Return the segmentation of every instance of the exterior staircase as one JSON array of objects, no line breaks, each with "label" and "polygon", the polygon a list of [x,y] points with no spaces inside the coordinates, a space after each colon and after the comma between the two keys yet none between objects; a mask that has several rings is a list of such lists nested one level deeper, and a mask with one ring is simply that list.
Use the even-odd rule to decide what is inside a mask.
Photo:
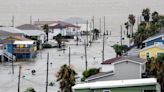
[{"label": "exterior staircase", "polygon": [[9,61],[13,61],[11,60],[15,61],[16,60],[16,56],[15,56],[10,53],[6,51],[3,51],[3,56],[6,57]]}]

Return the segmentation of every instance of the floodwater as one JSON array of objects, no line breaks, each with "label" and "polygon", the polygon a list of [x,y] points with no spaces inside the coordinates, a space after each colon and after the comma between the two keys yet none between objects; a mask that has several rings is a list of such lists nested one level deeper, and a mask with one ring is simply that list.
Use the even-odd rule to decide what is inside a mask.
[{"label": "floodwater", "polygon": [[120,30],[120,25],[121,25],[126,21],[129,14],[133,14],[137,17],[136,18],[140,15],[143,8],[150,8],[152,12],[157,10],[160,14],[164,14],[163,3],[164,5],[164,0],[0,0],[0,24],[3,25],[11,25],[11,16],[15,16],[15,25],[19,25],[25,23],[30,23],[30,16],[32,16],[33,21],[40,20],[54,20],[65,19],[71,17],[79,17],[90,20],[94,15],[95,17],[96,25],[98,28],[98,22],[100,17],[106,16],[106,28],[113,31]]},{"label": "floodwater", "polygon": [[[31,87],[36,88],[34,89],[38,91],[36,92],[45,92],[46,71],[47,55],[48,52],[49,54],[49,83],[51,82],[55,83],[55,86],[49,86],[48,89],[49,91],[47,92],[57,92],[58,89],[59,91],[59,86],[57,82],[56,81],[56,75],[60,68],[63,64],[68,64],[69,59],[68,56],[68,47],[72,48],[71,49],[71,67],[79,74],[77,75],[81,77],[82,72],[84,71],[86,67],[85,66],[84,47],[83,42],[78,43],[81,45],[77,46],[75,41],[73,40],[72,40],[68,43],[67,44],[65,52],[57,48],[47,49],[45,49],[41,51],[39,51],[37,58],[32,62],[18,62],[14,63],[15,67],[14,66],[15,71],[14,75],[10,74],[12,73],[12,70],[11,63],[6,63],[0,64],[0,92],[15,92],[17,91],[18,75],[18,65],[20,64],[22,65],[21,76],[21,84],[20,88],[21,92],[23,92],[26,88]],[[91,68],[99,68],[101,67],[102,57],[102,39],[98,39],[100,40],[95,41],[92,45],[87,47],[87,55],[88,69]],[[107,59],[115,57],[115,53],[112,47],[111,46],[118,42],[120,38],[121,37],[110,37],[110,36],[105,38],[105,59]],[[32,75],[30,71],[34,69],[36,70],[36,75]],[[125,40],[124,45],[126,42]]]}]

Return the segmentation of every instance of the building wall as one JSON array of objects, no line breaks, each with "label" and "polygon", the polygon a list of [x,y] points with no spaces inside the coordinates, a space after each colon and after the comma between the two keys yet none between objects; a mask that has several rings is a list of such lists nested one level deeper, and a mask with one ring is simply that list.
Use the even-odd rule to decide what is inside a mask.
[{"label": "building wall", "polygon": [[164,45],[164,40],[162,40],[162,36],[161,38],[158,38],[150,41],[146,43],[146,47],[149,46],[154,45],[154,42],[162,42]]},{"label": "building wall", "polygon": [[164,50],[157,47],[152,47],[154,48],[150,48],[146,50],[140,52],[139,54],[140,58],[144,59],[148,59],[147,58],[146,52],[147,54],[149,52],[150,53],[150,57],[155,57],[156,58],[157,57],[157,53],[164,53]]},{"label": "building wall", "polygon": [[91,82],[101,81],[112,80],[116,80],[131,79],[140,79],[141,77],[141,73],[144,71],[141,70],[140,72],[141,66],[140,68],[140,64],[138,64],[131,62],[120,62],[122,63],[115,64],[114,69],[114,74],[104,77],[99,78],[92,80],[88,81]]},{"label": "building wall", "polygon": [[144,86],[134,87],[130,87],[118,88],[104,89],[95,89],[95,92],[103,92],[103,90],[110,90],[112,92],[143,92],[143,90],[155,90],[156,89],[156,85],[152,85],[150,86]]},{"label": "building wall", "polygon": [[13,53],[13,45],[11,44],[7,44],[6,47],[6,51],[10,53]]}]

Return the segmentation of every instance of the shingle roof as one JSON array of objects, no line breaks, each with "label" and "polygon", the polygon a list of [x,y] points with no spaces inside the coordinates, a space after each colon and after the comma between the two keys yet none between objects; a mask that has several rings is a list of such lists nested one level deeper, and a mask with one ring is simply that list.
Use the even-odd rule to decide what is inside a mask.
[{"label": "shingle roof", "polygon": [[118,57],[106,60],[102,63],[100,64],[108,64],[117,63],[121,61],[126,60],[133,61],[137,63],[145,63],[147,61],[144,59],[142,59],[138,57],[134,56],[121,56],[119,57]]},{"label": "shingle roof", "polygon": [[40,28],[34,25],[28,24],[25,24],[15,27],[22,30],[40,30]]},{"label": "shingle roof", "polygon": [[101,72],[91,76],[86,79],[86,81],[88,81],[94,79],[103,77],[112,75],[114,72],[112,71],[108,71],[110,72]]}]

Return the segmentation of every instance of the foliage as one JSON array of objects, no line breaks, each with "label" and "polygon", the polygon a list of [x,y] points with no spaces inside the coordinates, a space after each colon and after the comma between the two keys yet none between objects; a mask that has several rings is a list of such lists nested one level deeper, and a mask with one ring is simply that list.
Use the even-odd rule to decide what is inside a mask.
[{"label": "foliage", "polygon": [[38,37],[36,36],[31,36],[31,39],[34,40],[38,40]]},{"label": "foliage", "polygon": [[59,32],[59,34],[54,37],[54,38],[57,42],[58,43],[58,47],[61,48],[62,40],[62,36]]},{"label": "foliage", "polygon": [[51,44],[46,43],[42,45],[44,49],[45,48],[52,48]]},{"label": "foliage", "polygon": [[95,68],[91,68],[91,69],[86,70],[83,72],[83,76],[82,81],[83,81],[87,78],[95,74],[99,73],[99,69]]},{"label": "foliage", "polygon": [[161,86],[161,88],[162,92],[164,91],[164,54],[160,55],[159,57],[155,58],[151,57],[153,58],[149,58],[147,63],[146,64],[146,69],[147,77],[153,77],[157,78],[157,80]]},{"label": "foliage", "polygon": [[100,32],[99,31],[98,29],[94,29],[92,30],[93,34],[93,40],[96,39],[97,40]]},{"label": "foliage", "polygon": [[153,22],[158,22],[159,20],[159,13],[155,11],[152,13],[152,18]]},{"label": "foliage", "polygon": [[47,36],[47,42],[48,40],[49,27],[48,24],[45,24],[43,27],[43,29],[45,32]]},{"label": "foliage", "polygon": [[31,88],[27,88],[24,92],[36,92],[34,88],[30,87]]},{"label": "foliage", "polygon": [[124,51],[124,46],[116,44],[113,46],[113,47],[115,51],[116,55],[116,57],[121,56],[122,56],[122,55],[125,50]]},{"label": "foliage", "polygon": [[72,92],[72,88],[71,90],[72,86],[76,85],[75,84],[75,77],[76,73],[75,70],[73,70],[69,65],[68,67],[65,63],[63,66],[62,65],[58,73],[57,74],[57,81],[61,82],[60,83],[60,86],[61,92]]},{"label": "foliage", "polygon": [[144,9],[143,8],[142,15],[143,16],[145,21],[148,22],[149,22],[150,16],[150,9],[148,8]]},{"label": "foliage", "polygon": [[135,16],[132,14],[130,14],[129,17],[128,17],[131,29],[131,35],[133,38],[133,27],[135,23],[136,19],[135,21]]},{"label": "foliage", "polygon": [[127,37],[129,34],[128,30],[129,28],[129,22],[125,22],[124,24],[127,31]]}]

